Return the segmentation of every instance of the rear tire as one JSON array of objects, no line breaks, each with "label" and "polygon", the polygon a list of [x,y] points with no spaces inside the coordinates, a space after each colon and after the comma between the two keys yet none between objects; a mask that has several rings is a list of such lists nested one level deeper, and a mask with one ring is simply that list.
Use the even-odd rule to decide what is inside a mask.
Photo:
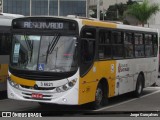
[{"label": "rear tire", "polygon": [[95,100],[91,105],[92,109],[98,109],[105,105],[107,105],[108,101],[108,95],[106,94],[107,90],[106,92],[105,89],[103,87],[102,83],[99,83],[97,87],[95,96]]},{"label": "rear tire", "polygon": [[136,88],[134,92],[134,96],[136,97],[140,97],[142,95],[143,89],[143,83],[144,79],[142,75],[140,73],[137,79]]}]

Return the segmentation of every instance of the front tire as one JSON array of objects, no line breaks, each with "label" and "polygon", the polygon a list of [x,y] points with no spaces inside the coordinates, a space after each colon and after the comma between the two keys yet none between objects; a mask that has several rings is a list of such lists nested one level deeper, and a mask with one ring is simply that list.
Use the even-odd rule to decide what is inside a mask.
[{"label": "front tire", "polygon": [[105,91],[105,89],[102,84],[103,83],[99,83],[96,90],[95,96],[95,100],[92,104],[92,108],[95,109],[96,109],[100,108],[108,103],[108,97],[107,93],[106,95],[107,91]]}]

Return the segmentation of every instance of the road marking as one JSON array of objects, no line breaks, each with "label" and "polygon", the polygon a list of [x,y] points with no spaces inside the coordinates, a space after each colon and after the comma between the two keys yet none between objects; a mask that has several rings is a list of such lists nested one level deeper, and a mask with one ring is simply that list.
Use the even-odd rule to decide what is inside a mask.
[{"label": "road marking", "polygon": [[100,111],[106,109],[115,107],[129,102],[139,99],[152,95],[160,92],[160,90],[156,91],[152,93],[139,97],[141,98],[136,98],[126,101],[113,105],[108,106],[97,110],[93,110],[96,111]]}]

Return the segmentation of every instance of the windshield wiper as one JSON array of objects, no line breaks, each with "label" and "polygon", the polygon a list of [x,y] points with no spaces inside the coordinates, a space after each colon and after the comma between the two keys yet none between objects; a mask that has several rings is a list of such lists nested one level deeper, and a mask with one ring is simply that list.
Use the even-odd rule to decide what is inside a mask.
[{"label": "windshield wiper", "polygon": [[57,44],[60,37],[60,34],[56,34],[53,38],[51,42],[52,43],[49,43],[47,51],[46,60],[46,62],[47,64],[48,56],[50,53],[51,55],[56,45]]},{"label": "windshield wiper", "polygon": [[29,41],[28,37],[26,36],[28,35],[24,35],[24,37],[27,47],[31,53],[30,60],[31,63],[31,60],[33,52],[33,42]]}]

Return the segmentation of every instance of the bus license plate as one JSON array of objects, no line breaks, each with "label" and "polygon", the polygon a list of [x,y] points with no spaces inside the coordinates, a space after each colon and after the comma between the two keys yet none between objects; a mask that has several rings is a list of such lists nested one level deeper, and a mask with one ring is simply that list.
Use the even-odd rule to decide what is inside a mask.
[{"label": "bus license plate", "polygon": [[41,94],[36,93],[32,93],[32,98],[36,98],[39,99],[43,98],[43,95]]}]

